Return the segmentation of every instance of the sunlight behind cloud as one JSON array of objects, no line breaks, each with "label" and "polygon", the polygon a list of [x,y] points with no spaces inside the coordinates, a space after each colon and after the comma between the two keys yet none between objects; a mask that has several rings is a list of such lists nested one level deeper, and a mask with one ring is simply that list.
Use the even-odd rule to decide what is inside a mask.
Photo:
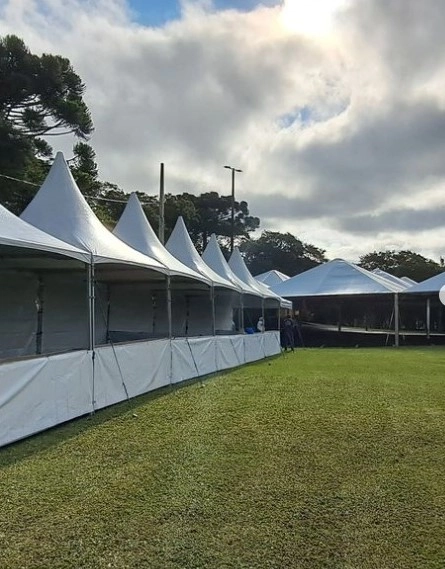
[{"label": "sunlight behind cloud", "polygon": [[284,28],[291,32],[309,36],[323,36],[330,33],[335,23],[335,18],[339,11],[346,6],[348,0],[284,0],[280,15],[280,19]]}]

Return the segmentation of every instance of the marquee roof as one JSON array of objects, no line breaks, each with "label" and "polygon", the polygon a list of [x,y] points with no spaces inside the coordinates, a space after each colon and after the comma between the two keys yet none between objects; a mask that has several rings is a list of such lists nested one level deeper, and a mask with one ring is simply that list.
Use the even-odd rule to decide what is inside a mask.
[{"label": "marquee roof", "polygon": [[89,253],[62,241],[38,229],[16,216],[0,205],[0,245],[9,246],[19,248],[30,249],[52,253],[69,257],[83,261],[88,263],[90,257]]},{"label": "marquee roof", "polygon": [[144,212],[140,202],[136,194],[132,193],[126,206],[113,232],[118,238],[140,252],[156,260],[168,268],[171,275],[182,276],[198,280],[210,285],[210,279],[203,275],[196,272],[184,264],[170,253],[159,240],[151,226]]},{"label": "marquee roof", "polygon": [[350,262],[340,259],[330,261],[295,276],[273,287],[273,291],[285,297],[348,295],[385,294],[405,291],[402,286],[385,279]]},{"label": "marquee roof", "polygon": [[74,246],[88,251],[95,263],[120,263],[138,266],[155,270],[161,272],[167,272],[166,267],[154,259],[140,253],[123,242],[114,235],[101,223],[87,203],[79,189],[71,173],[62,153],[58,152],[46,179],[34,198],[21,215],[21,219],[58,238]]},{"label": "marquee roof", "polygon": [[211,268],[218,274],[225,279],[231,282],[235,286],[239,288],[243,293],[257,296],[261,296],[257,290],[252,288],[237,277],[233,271],[232,271],[222,253],[216,238],[216,234],[212,234],[210,239],[204,252],[202,258],[210,268]]},{"label": "marquee roof", "polygon": [[187,266],[195,271],[210,281],[215,286],[223,287],[239,291],[240,288],[218,274],[205,263],[198,253],[193,244],[189,235],[182,217],[178,217],[174,228],[166,244],[166,249],[175,257]]}]

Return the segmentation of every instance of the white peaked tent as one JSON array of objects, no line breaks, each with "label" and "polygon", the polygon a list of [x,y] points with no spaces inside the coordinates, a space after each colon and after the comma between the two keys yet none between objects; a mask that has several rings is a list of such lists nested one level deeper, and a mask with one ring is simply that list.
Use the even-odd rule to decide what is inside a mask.
[{"label": "white peaked tent", "polygon": [[262,301],[263,297],[258,290],[252,288],[246,283],[237,277],[228,264],[222,253],[216,238],[216,234],[212,234],[202,257],[206,264],[222,277],[232,283],[240,289],[240,294],[238,307],[238,318],[234,318],[238,330],[243,330],[246,322],[251,325],[254,323],[250,321],[252,319],[251,312],[244,314],[245,309],[253,309],[262,310]]},{"label": "white peaked tent", "polygon": [[211,284],[211,279],[193,270],[187,266],[169,252],[160,241],[151,226],[145,214],[136,193],[132,193],[126,206],[113,232],[117,237],[138,251],[143,253],[156,260],[169,269],[170,275],[176,275],[194,279],[209,285]]},{"label": "white peaked tent", "polygon": [[183,263],[210,281],[213,285],[239,291],[239,286],[232,283],[218,274],[207,265],[197,252],[189,235],[182,216],[178,217],[174,228],[166,244],[166,249],[175,257]]},{"label": "white peaked tent", "polygon": [[297,275],[279,284],[272,287],[273,291],[280,295],[288,298],[296,297],[355,295],[399,293],[405,290],[405,286],[390,282],[375,274],[349,262],[341,259],[335,259]]},{"label": "white peaked tent", "polygon": [[229,260],[229,266],[236,276],[261,296],[263,300],[262,305],[262,316],[267,328],[280,329],[280,307],[288,309],[292,309],[292,302],[283,298],[276,294],[265,285],[259,282],[252,276],[245,263],[238,248],[235,247]]},{"label": "white peaked tent", "polygon": [[[65,339],[70,329],[75,336],[73,347],[85,344],[86,331],[83,325],[86,310],[89,314],[89,348],[107,343],[116,332],[113,324],[123,314],[131,322],[129,310],[135,315],[139,312],[137,306],[130,306],[127,302],[121,303],[122,295],[119,295],[120,281],[126,283],[138,280],[142,282],[164,281],[168,269],[159,262],[135,250],[120,240],[104,227],[89,206],[80,191],[61,152],[59,152],[46,179],[34,198],[22,214],[21,218],[48,233],[73,245],[88,250],[91,256],[91,262],[89,280],[89,306],[85,306],[84,301],[86,286],[81,278],[66,278],[64,275],[48,294],[49,301],[54,311],[63,317],[63,323],[54,323],[54,337],[62,333],[61,324],[66,328],[63,332]],[[137,339],[139,330],[131,330],[134,334],[127,339]],[[72,301],[66,302],[67,296]],[[136,293],[132,298],[137,298]]]},{"label": "white peaked tent", "polygon": [[[209,288],[211,281],[208,277],[193,270],[174,257],[162,244],[153,230],[144,212],[136,194],[132,193],[127,205],[113,232],[118,238],[139,251],[158,261],[169,269],[170,274],[167,278],[166,288],[154,290],[150,297],[156,300],[156,304],[166,308],[160,311],[156,320],[158,331],[164,330],[169,337],[181,335],[185,335],[185,330],[194,327],[187,322],[185,310],[186,304],[185,293],[194,290],[200,290],[208,295]],[[127,295],[128,300],[134,297],[134,287],[133,292]],[[193,320],[193,315],[188,314],[188,320]],[[122,288],[121,293],[126,294],[126,290]]]},{"label": "white peaked tent", "polygon": [[98,219],[87,203],[79,189],[71,173],[62,153],[58,152],[54,162],[46,179],[34,198],[21,215],[22,219],[44,231],[66,242],[90,252],[94,263],[123,263],[152,269],[166,273],[166,267],[157,261],[136,251],[113,235]]},{"label": "white peaked tent", "polygon": [[24,249],[24,255],[29,255],[29,250],[51,253],[80,260],[88,263],[90,255],[86,250],[80,249],[58,239],[40,230],[19,218],[0,205],[0,244],[2,254],[7,254],[8,248],[13,256],[19,256],[19,248]]},{"label": "white peaked tent", "polygon": [[279,271],[275,270],[272,270],[265,272],[255,276],[256,280],[269,287],[279,284],[289,279],[290,277]]},{"label": "white peaked tent", "polygon": [[375,269],[371,272],[381,277],[406,289],[410,287],[413,284],[401,278],[395,276],[387,272],[380,269]]},{"label": "white peaked tent", "polygon": [[48,271],[84,271],[89,258],[88,253],[61,241],[28,224],[0,206],[0,253],[1,257],[0,272],[0,358],[15,357],[42,353],[42,321],[41,298],[44,280],[48,280]]},{"label": "white peaked tent", "polygon": [[219,275],[230,282],[244,293],[261,297],[258,291],[252,288],[246,283],[237,277],[228,264],[222,253],[216,238],[216,234],[212,234],[205,250],[203,253],[202,258],[209,267]]},{"label": "white peaked tent", "polygon": [[414,280],[408,277],[404,276],[400,278],[402,279],[401,280],[410,285],[413,285],[418,284],[417,281]]},{"label": "white peaked tent", "polygon": [[[134,242],[143,252],[132,248],[102,226],[80,193],[60,152],[44,184],[23,214],[24,222],[0,208],[0,270],[9,277],[0,281],[0,302],[8,308],[0,311],[0,330],[6,330],[9,342],[13,335],[18,341],[9,352],[11,359],[0,362],[0,446],[7,444],[71,419],[155,389],[260,359],[280,352],[276,332],[252,336],[222,334],[231,323],[233,309],[230,297],[238,288],[212,271],[191,248],[188,234],[182,234],[182,244],[188,252],[189,269],[173,259],[153,239],[139,235]],[[169,279],[180,286],[187,280],[187,291],[182,290],[184,319],[195,327],[185,331],[186,338],[159,337],[159,321],[166,311],[156,296]],[[115,345],[110,335],[121,325],[128,336]],[[0,332],[0,352],[7,342]],[[190,270],[190,263],[200,270]],[[14,318],[21,326],[14,327]]]},{"label": "white peaked tent", "polygon": [[[167,250],[184,264],[211,281],[209,303],[206,303],[202,295],[191,294],[187,296],[186,313],[191,313],[195,315],[195,323],[196,328],[188,329],[189,334],[196,335],[197,331],[202,331],[206,334],[227,333],[233,330],[234,314],[234,292],[240,292],[240,288],[211,269],[198,254],[188,233],[182,217],[178,217],[176,224],[166,244]],[[196,319],[199,312],[201,315],[200,319]]]},{"label": "white peaked tent", "polygon": [[252,276],[245,263],[238,248],[236,246],[229,260],[229,265],[232,270],[239,278],[253,289],[258,291],[258,292],[263,298],[277,301],[281,307],[291,309],[292,307],[292,303],[270,289],[265,285],[259,282]]}]

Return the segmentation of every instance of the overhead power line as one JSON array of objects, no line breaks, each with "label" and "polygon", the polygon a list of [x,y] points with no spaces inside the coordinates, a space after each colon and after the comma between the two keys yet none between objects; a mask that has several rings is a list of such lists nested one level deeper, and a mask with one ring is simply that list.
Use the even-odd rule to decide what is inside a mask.
[{"label": "overhead power line", "polygon": [[[112,198],[100,197],[88,196],[84,196],[87,200],[100,201],[104,201],[118,203],[126,204],[128,202],[125,200],[121,200]],[[36,187],[40,187],[40,185],[32,182],[20,179],[0,173],[0,177],[8,179],[14,181],[22,183]],[[141,205],[143,206],[152,205],[147,203],[141,202]]]}]

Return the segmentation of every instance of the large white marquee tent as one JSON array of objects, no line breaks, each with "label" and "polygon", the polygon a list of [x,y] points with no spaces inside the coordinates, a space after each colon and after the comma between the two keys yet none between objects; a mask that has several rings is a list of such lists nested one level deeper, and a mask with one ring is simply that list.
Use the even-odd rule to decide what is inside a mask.
[{"label": "large white marquee tent", "polygon": [[[250,336],[225,330],[232,322],[233,306],[228,299],[239,294],[240,288],[215,273],[190,248],[189,237],[181,219],[178,230],[187,254],[170,244],[170,256],[139,218],[139,236],[132,235],[124,216],[113,235],[100,223],[84,199],[71,175],[63,156],[59,153],[44,184],[20,219],[0,208],[0,247],[2,251],[0,270],[8,277],[1,280],[0,287],[5,304],[9,298],[9,309],[2,313],[0,368],[0,446],[4,445],[68,420],[148,391],[275,354],[279,351],[278,330]],[[9,345],[5,339],[13,321],[17,324],[15,344]],[[203,303],[185,299],[186,295],[206,297],[208,311],[204,314]],[[193,268],[170,257],[173,250],[175,258],[188,256]],[[126,216],[134,219],[137,208],[133,199]],[[178,300],[169,306],[169,289]],[[188,330],[184,329],[184,318],[189,320]],[[166,315],[172,313],[170,327]],[[120,335],[127,341],[114,341]]]}]

